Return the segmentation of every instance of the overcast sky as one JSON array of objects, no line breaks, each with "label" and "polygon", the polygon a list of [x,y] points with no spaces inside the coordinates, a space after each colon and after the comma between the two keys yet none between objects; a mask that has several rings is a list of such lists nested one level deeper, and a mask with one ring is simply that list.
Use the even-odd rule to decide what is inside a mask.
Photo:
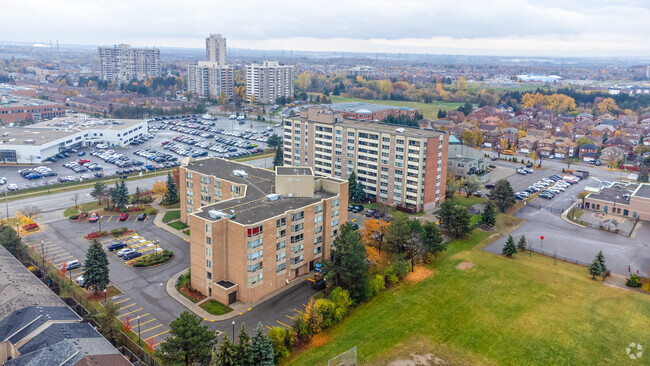
[{"label": "overcast sky", "polygon": [[271,50],[275,49],[317,51],[403,52],[442,54],[569,56],[650,56],[650,0],[642,0],[341,0],[273,1],[247,0],[230,1],[216,0],[6,0],[1,2],[0,21],[0,41],[39,42],[59,41],[64,44],[110,45],[120,43],[130,43],[134,46],[159,46],[203,48],[208,33],[221,33],[227,38],[229,47]]}]

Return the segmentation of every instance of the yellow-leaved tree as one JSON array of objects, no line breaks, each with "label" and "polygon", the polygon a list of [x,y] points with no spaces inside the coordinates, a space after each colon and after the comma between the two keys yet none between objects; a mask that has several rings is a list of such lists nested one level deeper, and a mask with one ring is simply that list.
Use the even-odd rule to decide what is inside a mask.
[{"label": "yellow-leaved tree", "polygon": [[166,196],[165,195],[167,194],[168,190],[166,182],[161,180],[162,181],[156,181],[153,186],[152,190],[154,194],[160,196],[161,198]]}]

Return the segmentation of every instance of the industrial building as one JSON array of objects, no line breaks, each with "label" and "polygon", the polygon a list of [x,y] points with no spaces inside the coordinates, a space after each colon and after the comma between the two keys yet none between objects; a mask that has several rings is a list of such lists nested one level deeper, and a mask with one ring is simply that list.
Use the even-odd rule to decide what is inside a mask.
[{"label": "industrial building", "polygon": [[321,259],[329,258],[331,245],[338,234],[340,226],[347,221],[348,181],[317,175],[308,167],[278,167],[275,172],[219,158],[198,159],[186,158],[180,166],[181,204],[181,219],[190,225],[190,247],[191,285],[200,292],[225,304],[253,302],[282,289],[298,277],[308,274]]}]

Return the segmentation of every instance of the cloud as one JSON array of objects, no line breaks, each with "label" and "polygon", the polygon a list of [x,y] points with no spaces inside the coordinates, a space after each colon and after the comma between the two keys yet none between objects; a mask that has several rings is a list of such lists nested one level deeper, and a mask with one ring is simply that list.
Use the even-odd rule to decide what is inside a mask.
[{"label": "cloud", "polygon": [[436,46],[459,53],[472,53],[472,50],[490,48],[518,53],[522,50],[534,53],[581,49],[589,55],[599,55],[619,52],[650,55],[650,3],[640,0],[615,1],[595,0],[461,0],[457,1],[425,0],[359,0],[299,1],[277,0],[272,2],[259,0],[239,1],[190,0],[186,1],[117,0],[107,1],[59,0],[23,0],[5,3],[0,18],[0,37],[16,37],[5,41],[45,41],[57,38],[64,43],[114,44],[128,42],[143,45],[202,47],[205,36],[210,33],[221,33],[228,38],[229,46],[270,49],[270,45],[290,44],[299,49],[318,47],[325,50],[339,42],[341,51],[350,51],[361,48],[387,47],[383,52],[398,48],[404,52],[435,52]]}]

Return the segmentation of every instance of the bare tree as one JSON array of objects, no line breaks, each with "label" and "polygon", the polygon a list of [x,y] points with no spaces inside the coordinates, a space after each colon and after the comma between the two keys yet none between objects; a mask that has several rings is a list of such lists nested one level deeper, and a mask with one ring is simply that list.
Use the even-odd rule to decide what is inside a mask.
[{"label": "bare tree", "polygon": [[42,213],[42,209],[39,207],[35,205],[25,205],[21,210],[20,212],[25,216],[31,219],[33,219]]}]

